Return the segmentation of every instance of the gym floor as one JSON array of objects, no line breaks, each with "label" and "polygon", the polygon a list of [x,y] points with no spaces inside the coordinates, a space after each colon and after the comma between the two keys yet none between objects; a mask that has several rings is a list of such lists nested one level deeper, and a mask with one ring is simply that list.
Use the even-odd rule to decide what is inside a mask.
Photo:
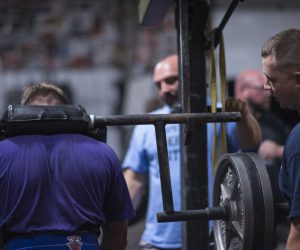
[{"label": "gym floor", "polygon": [[[126,250],[140,250],[139,245],[139,241],[141,236],[144,229],[144,218],[140,219],[140,220],[133,224],[128,227],[128,235],[127,240],[128,238],[128,244]],[[288,225],[280,224],[277,228],[277,232],[278,241],[277,246],[273,249],[276,250],[285,250],[285,245],[288,233],[288,229],[289,229]]]},{"label": "gym floor", "polygon": [[139,242],[143,231],[144,229],[144,222],[145,222],[144,218],[140,219],[140,220],[133,224],[128,227],[128,236],[127,238],[128,242],[126,250],[140,250],[139,246]]}]

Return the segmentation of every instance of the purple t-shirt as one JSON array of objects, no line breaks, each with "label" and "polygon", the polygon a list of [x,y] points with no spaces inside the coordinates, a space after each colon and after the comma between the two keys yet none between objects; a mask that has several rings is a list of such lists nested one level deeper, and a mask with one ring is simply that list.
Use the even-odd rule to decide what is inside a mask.
[{"label": "purple t-shirt", "polygon": [[48,136],[34,135],[19,136],[0,141],[0,229],[5,232],[24,233],[47,231],[74,231],[85,225],[99,226],[105,222],[112,222],[131,218],[135,215],[119,161],[112,149],[106,144],[82,135],[68,134],[61,134]]}]

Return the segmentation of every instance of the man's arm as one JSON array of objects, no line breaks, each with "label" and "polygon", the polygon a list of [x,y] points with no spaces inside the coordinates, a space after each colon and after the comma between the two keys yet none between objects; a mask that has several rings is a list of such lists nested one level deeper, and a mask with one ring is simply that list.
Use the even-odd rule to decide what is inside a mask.
[{"label": "man's arm", "polygon": [[237,122],[237,131],[240,144],[241,148],[245,150],[248,150],[253,149],[258,147],[261,141],[261,130],[259,125],[257,121],[253,115],[251,113],[246,103],[238,99],[232,98],[227,98],[225,105],[225,110],[228,112],[240,112],[241,114],[241,120]]},{"label": "man's arm", "polygon": [[291,223],[290,232],[288,238],[286,248],[286,250],[299,250],[300,248],[300,218],[296,218],[291,221]]},{"label": "man's arm", "polygon": [[139,206],[143,195],[143,194],[145,191],[145,189],[148,179],[146,174],[143,174],[135,172],[131,169],[129,168],[124,171],[124,174],[125,180],[127,184],[131,199],[132,199],[133,206],[136,211]]},{"label": "man's arm", "polygon": [[102,233],[103,233],[101,245],[101,250],[123,250],[126,248],[127,240],[127,220],[123,220],[123,221],[114,222],[102,224]]}]

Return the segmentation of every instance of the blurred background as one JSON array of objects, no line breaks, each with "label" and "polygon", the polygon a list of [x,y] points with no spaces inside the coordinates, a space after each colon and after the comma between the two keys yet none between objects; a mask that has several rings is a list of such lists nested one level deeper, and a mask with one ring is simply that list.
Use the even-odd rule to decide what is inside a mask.
[{"label": "blurred background", "polygon": [[[81,104],[91,114],[103,115],[137,113],[144,113],[145,100],[156,94],[156,90],[152,84],[151,72],[153,64],[158,60],[168,54],[176,52],[176,32],[174,26],[174,15],[171,9],[160,27],[145,29],[138,24],[138,1],[104,0],[0,0],[0,110],[1,114],[9,104],[18,104],[22,89],[29,84],[45,81],[60,85],[68,94],[73,104]],[[126,145],[128,133],[123,133],[122,128],[109,128],[108,142],[122,158]]]},{"label": "blurred background", "polygon": [[[90,114],[101,115],[124,114],[136,114],[148,112],[156,106],[156,89],[152,80],[152,70],[156,62],[166,55],[177,51],[177,34],[175,26],[174,9],[170,8],[162,23],[155,27],[147,28],[140,25],[138,21],[138,0],[124,1],[118,0],[0,0],[0,109],[1,115],[9,104],[18,104],[22,90],[27,85],[44,81],[57,84],[67,92],[73,104],[81,104]],[[249,68],[261,70],[260,49],[264,41],[272,35],[286,28],[300,28],[300,2],[296,0],[246,0],[240,3],[224,29],[227,70],[229,85],[229,94],[232,94],[232,84],[238,72]],[[108,127],[108,144],[114,148],[121,160],[126,152],[131,129],[130,127]],[[211,1],[212,8],[210,17],[211,27],[217,27],[231,1],[225,0]],[[271,107],[292,127],[299,119],[298,114],[280,110],[274,101]],[[129,249],[134,249],[140,232],[140,226],[134,232],[135,238],[130,239]]]},{"label": "blurred background", "polygon": [[[156,96],[156,90],[152,82],[152,73],[153,65],[164,56],[177,51],[174,9],[170,8],[162,23],[154,27],[144,27],[138,23],[138,0],[126,1],[114,0],[0,0],[0,110],[1,114],[9,104],[19,104],[20,93],[26,85],[43,81],[52,82],[61,86],[69,95],[73,103],[83,105],[88,113],[100,115],[123,114],[136,114],[151,110],[156,101],[147,102]],[[261,68],[260,55],[260,48],[263,42],[271,35],[285,28],[299,27],[300,21],[300,4],[298,0],[283,1],[263,0],[247,0],[239,4],[226,26],[224,31],[227,61],[227,74],[230,85],[238,72],[246,68]],[[128,128],[123,127],[110,127],[108,135],[108,142],[116,151],[121,159],[124,155],[129,137]],[[231,1],[225,0],[212,1],[211,26],[217,27]]]}]

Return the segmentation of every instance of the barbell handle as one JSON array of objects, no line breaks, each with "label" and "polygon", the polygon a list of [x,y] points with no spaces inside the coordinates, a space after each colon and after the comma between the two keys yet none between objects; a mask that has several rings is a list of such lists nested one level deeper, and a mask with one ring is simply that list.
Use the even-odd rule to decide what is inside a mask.
[{"label": "barbell handle", "polygon": [[230,214],[229,209],[227,206],[222,206],[218,207],[212,207],[204,209],[195,210],[175,211],[173,213],[169,214],[162,212],[157,213],[157,221],[160,222],[168,222],[183,221],[199,219],[216,220],[226,220],[228,219]]}]

